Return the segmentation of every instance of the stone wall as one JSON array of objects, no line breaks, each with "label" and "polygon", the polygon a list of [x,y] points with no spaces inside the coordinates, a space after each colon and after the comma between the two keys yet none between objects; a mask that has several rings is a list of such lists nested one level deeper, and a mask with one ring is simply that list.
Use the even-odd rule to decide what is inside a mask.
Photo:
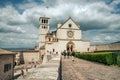
[{"label": "stone wall", "polygon": [[90,49],[91,53],[93,51],[97,51],[110,50],[120,50],[120,43],[116,43],[112,44],[104,44],[91,46]]},{"label": "stone wall", "polygon": [[24,51],[23,54],[23,58],[25,63],[34,62],[32,61],[39,62],[40,62],[40,55],[38,51]]},{"label": "stone wall", "polygon": [[[8,80],[12,78],[14,73],[13,74],[14,69],[13,71],[13,66],[14,62],[13,64],[14,59],[14,55],[0,55],[0,80]],[[8,71],[4,71],[4,68],[5,64],[10,64],[11,68],[9,66],[9,70]]]},{"label": "stone wall", "polygon": [[22,64],[27,63],[25,64],[30,63],[34,61],[40,63],[41,63],[41,55],[39,51],[32,50],[20,51],[22,50],[18,51],[13,51],[17,53],[16,56],[15,60],[17,64],[18,66],[18,64]]}]

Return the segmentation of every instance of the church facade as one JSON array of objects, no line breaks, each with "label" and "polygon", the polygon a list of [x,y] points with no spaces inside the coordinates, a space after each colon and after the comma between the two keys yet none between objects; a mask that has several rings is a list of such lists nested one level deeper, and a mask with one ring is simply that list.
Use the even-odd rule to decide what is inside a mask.
[{"label": "church facade", "polygon": [[57,25],[57,29],[55,31],[51,31],[49,30],[50,26],[49,27],[50,21],[49,22],[50,18],[44,17],[40,17],[39,20],[40,24],[39,31],[39,50],[45,50],[45,52],[51,51],[52,52],[57,52],[59,53],[65,50],[67,51],[70,50],[68,51],[84,52],[89,52],[90,44],[91,43],[87,41],[83,41],[82,39],[82,36],[80,28],[80,25],[76,24],[76,23],[73,19],[69,17],[63,24],[59,23]]}]

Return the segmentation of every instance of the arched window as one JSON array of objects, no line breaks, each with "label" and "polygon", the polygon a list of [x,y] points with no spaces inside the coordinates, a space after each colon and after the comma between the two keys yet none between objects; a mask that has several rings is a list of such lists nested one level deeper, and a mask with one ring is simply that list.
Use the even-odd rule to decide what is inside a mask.
[{"label": "arched window", "polygon": [[43,20],[42,18],[42,23],[44,23]]},{"label": "arched window", "polygon": [[44,22],[45,24],[45,19]]},{"label": "arched window", "polygon": [[43,20],[42,18],[42,23],[44,23]]}]

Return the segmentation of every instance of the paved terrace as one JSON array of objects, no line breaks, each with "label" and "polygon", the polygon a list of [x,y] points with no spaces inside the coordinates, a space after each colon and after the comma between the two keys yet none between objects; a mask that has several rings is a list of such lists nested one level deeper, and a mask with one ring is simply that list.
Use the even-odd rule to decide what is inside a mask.
[{"label": "paved terrace", "polygon": [[[63,55],[62,57],[62,61],[61,68],[62,66],[61,72],[62,70],[62,76],[60,76],[62,80],[120,80],[120,68],[117,67],[107,66],[100,64],[84,60],[76,58],[74,62],[72,61],[71,56],[68,60],[68,58],[64,59]],[[48,56],[49,61],[45,60],[44,61],[42,65],[41,65],[36,68],[31,68],[33,69],[28,70],[27,74],[25,74],[24,79],[21,75],[18,79],[15,80],[61,80],[59,79],[59,75],[58,71],[59,73],[60,60],[60,56],[53,56],[51,59],[50,56]]]},{"label": "paved terrace", "polygon": [[48,56],[45,56],[49,58],[50,59],[46,61],[42,64],[36,68],[29,69],[28,72],[23,76],[25,77],[21,76],[17,79],[14,80],[58,80],[59,78],[59,72],[60,60],[60,56],[59,55],[55,55],[50,58],[49,54]]},{"label": "paved terrace", "polygon": [[71,57],[68,59],[67,57],[65,60],[63,56],[62,58],[62,80],[120,80],[120,68],[117,67],[107,66],[100,64],[84,60],[76,58],[75,57],[75,61],[73,63]]}]

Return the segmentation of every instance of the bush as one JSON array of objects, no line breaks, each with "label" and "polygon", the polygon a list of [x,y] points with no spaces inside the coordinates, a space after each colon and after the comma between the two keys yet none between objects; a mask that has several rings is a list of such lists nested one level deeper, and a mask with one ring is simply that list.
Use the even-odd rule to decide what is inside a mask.
[{"label": "bush", "polygon": [[95,53],[84,54],[76,53],[76,57],[87,60],[101,63],[108,65],[114,65],[112,64],[117,65],[119,65],[120,67],[120,52],[100,52],[97,54],[98,53],[93,54]]},{"label": "bush", "polygon": [[110,54],[106,56],[107,65],[112,65],[113,63],[113,58],[112,54]]},{"label": "bush", "polygon": [[117,59],[118,53],[114,52],[112,54],[113,60],[113,64],[116,65],[117,63]]},{"label": "bush", "polygon": [[78,53],[77,52],[76,57],[88,60],[101,63],[107,64],[106,59],[106,54],[82,54]]},{"label": "bush", "polygon": [[117,57],[117,64],[120,68],[120,53]]}]

